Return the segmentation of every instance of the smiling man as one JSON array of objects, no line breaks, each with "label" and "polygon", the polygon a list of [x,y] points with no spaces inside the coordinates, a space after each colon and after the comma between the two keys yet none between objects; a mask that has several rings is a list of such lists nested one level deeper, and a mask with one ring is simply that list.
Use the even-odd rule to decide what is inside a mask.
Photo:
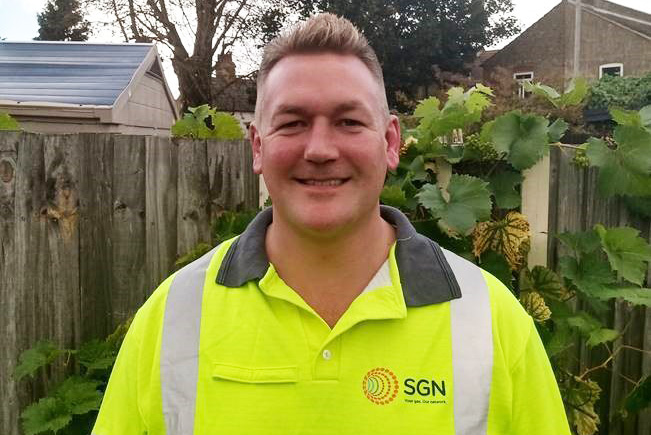
[{"label": "smiling man", "polygon": [[561,399],[548,361],[532,321],[512,295],[497,279],[417,233],[400,211],[378,204],[386,171],[397,167],[401,133],[397,119],[388,112],[381,70],[372,48],[349,21],[324,13],[305,22],[271,42],[265,51],[259,74],[255,122],[250,131],[255,171],[264,175],[274,206],[261,212],[242,235],[223,244],[166,280],[137,313],[118,356],[93,433],[97,435],[164,434],[387,434],[420,433],[470,435],[569,434]]}]

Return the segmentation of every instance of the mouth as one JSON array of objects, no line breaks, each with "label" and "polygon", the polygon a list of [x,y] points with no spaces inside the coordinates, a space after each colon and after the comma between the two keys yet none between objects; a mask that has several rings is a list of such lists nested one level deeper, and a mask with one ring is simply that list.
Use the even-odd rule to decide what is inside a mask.
[{"label": "mouth", "polygon": [[296,180],[301,184],[309,186],[324,187],[335,187],[340,186],[347,182],[350,178],[342,178],[320,179],[305,179],[297,178]]}]

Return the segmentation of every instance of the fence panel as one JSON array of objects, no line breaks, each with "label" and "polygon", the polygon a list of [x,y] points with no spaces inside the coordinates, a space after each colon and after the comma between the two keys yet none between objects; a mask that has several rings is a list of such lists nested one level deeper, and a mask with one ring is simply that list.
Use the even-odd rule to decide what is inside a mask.
[{"label": "fence panel", "polygon": [[[552,150],[549,185],[550,189],[548,263],[553,268],[558,269],[558,261],[564,250],[555,237],[558,233],[589,230],[597,223],[607,226],[630,226],[638,229],[646,240],[650,240],[650,221],[630,216],[623,202],[616,198],[605,199],[597,190],[597,171],[593,169],[580,169],[572,164],[573,151],[561,148]],[[641,375],[650,373],[651,356],[625,348],[613,360],[612,370],[599,370],[594,377],[604,388],[596,408],[601,418],[601,434],[619,435],[648,434],[651,430],[651,411],[647,410],[632,418],[624,418],[619,412],[625,397],[634,387],[628,379],[638,379]],[[651,309],[640,307],[632,308],[627,303],[613,302],[602,316],[602,320],[610,327],[620,328],[626,326],[625,334],[614,343],[615,347],[623,344],[647,351],[651,351]],[[607,359],[608,353],[600,346],[591,349],[580,343],[577,347],[576,369],[580,371],[600,364]],[[585,308],[577,305],[576,310]]]},{"label": "fence panel", "polygon": [[[257,177],[252,173],[249,145],[244,141],[174,141],[167,138],[100,134],[49,135],[0,132],[0,328],[0,434],[19,435],[19,411],[46,391],[65,374],[62,362],[36,379],[15,382],[12,376],[19,354],[41,339],[50,339],[62,346],[72,348],[91,338],[104,337],[136,310],[151,292],[171,272],[175,260],[198,242],[210,242],[210,219],[224,210],[257,208],[258,188]],[[225,164],[210,166],[207,149],[213,157],[218,156]],[[225,180],[225,185],[214,191],[212,180]]]}]

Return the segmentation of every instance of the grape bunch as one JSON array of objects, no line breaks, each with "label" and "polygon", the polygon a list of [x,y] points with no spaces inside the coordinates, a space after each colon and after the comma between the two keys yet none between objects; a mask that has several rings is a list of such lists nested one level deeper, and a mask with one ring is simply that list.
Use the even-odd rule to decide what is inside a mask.
[{"label": "grape bunch", "polygon": [[478,133],[468,135],[464,139],[464,143],[466,154],[477,160],[483,161],[490,160],[496,160],[500,157],[498,153],[493,147],[491,142],[482,140]]},{"label": "grape bunch", "polygon": [[590,163],[588,158],[584,149],[580,148],[577,148],[574,156],[572,160],[572,163],[576,166],[580,168],[586,168],[588,167]]}]

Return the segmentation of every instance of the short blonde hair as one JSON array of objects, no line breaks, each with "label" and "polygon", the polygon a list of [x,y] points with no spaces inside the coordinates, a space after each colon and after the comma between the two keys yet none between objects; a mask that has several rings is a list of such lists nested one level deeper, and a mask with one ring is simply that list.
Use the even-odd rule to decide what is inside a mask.
[{"label": "short blonde hair", "polygon": [[264,50],[260,67],[257,77],[257,89],[258,97],[256,107],[256,115],[261,100],[262,88],[269,73],[280,60],[290,55],[305,54],[332,53],[355,56],[365,64],[375,79],[381,91],[381,100],[384,106],[382,109],[388,114],[388,104],[387,104],[382,70],[377,57],[364,35],[348,20],[330,13],[322,13],[312,17],[283,33],[268,43]]}]

